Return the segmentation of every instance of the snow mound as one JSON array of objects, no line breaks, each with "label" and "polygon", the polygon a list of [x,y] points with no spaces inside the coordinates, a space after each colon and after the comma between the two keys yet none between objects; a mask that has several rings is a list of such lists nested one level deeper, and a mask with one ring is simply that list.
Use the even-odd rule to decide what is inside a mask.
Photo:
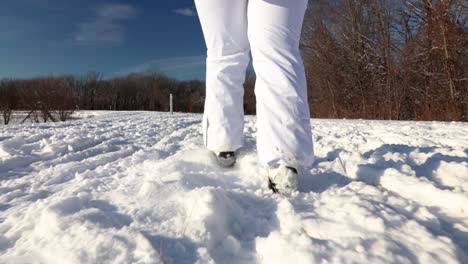
[{"label": "snow mound", "polygon": [[300,178],[300,190],[288,198],[272,194],[258,175],[255,139],[256,133],[256,118],[251,116],[245,117],[245,146],[240,150],[238,161],[233,169],[219,168],[208,151],[202,148],[201,115],[139,112],[105,112],[91,118],[62,123],[0,126],[0,263],[468,263],[468,127],[467,123],[369,121],[359,120],[312,120],[316,157],[315,167]]}]

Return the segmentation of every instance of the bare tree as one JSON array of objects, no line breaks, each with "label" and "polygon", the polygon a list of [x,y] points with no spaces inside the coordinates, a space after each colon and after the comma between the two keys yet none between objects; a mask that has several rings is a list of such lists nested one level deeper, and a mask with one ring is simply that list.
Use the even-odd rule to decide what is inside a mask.
[{"label": "bare tree", "polygon": [[0,111],[2,112],[3,122],[6,125],[10,122],[13,109],[15,109],[18,103],[18,98],[16,88],[16,84],[14,81],[10,80],[1,80],[0,83]]},{"label": "bare tree", "polygon": [[412,0],[408,1],[386,0],[341,0],[335,1],[317,0],[312,1],[304,22],[302,45],[309,83],[309,90],[312,112],[315,116],[331,117],[394,119],[453,120],[467,120],[467,102],[468,98],[466,57],[467,37],[466,22],[467,4],[458,0]]}]

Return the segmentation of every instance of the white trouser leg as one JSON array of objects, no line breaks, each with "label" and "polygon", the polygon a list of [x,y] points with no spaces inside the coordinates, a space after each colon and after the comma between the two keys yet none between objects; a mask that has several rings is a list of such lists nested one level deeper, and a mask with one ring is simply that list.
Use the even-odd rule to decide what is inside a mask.
[{"label": "white trouser leg", "polygon": [[203,119],[203,130],[205,147],[214,151],[233,151],[242,146],[244,120],[243,97],[244,93],[243,84],[245,80],[245,74],[249,61],[249,55],[250,49],[247,34],[247,0],[195,0],[197,10],[204,35],[207,48],[207,65],[205,109]]},{"label": "white trouser leg", "polygon": [[257,77],[255,91],[257,102],[257,147],[260,164],[264,166],[274,166],[278,164],[293,166],[297,168],[310,167],[313,160],[313,151],[309,108],[307,94],[307,88],[304,68],[299,49],[299,43],[304,14],[307,6],[307,0],[250,0],[248,7],[248,34],[252,52],[253,62]]}]

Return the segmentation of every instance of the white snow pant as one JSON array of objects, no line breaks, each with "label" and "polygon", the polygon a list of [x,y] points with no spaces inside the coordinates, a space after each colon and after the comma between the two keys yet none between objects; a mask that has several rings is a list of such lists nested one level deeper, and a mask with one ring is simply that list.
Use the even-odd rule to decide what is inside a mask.
[{"label": "white snow pant", "polygon": [[257,118],[257,147],[259,162],[263,167],[272,167],[281,164],[298,168],[310,167],[313,160],[313,149],[306,81],[303,63],[299,49],[299,43],[304,15],[308,0],[194,0],[199,17],[207,46],[206,100],[203,121],[204,144],[211,151],[234,151],[242,146],[244,121],[243,97],[244,93],[243,84],[251,50],[257,79],[255,87]]}]

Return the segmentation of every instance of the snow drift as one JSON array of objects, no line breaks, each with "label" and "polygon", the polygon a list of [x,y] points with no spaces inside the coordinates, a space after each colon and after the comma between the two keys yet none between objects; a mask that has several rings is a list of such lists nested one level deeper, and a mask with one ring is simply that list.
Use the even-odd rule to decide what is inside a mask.
[{"label": "snow drift", "polygon": [[315,167],[300,179],[300,191],[288,198],[272,194],[257,175],[256,136],[255,117],[246,117],[244,146],[241,150],[238,162],[233,169],[219,169],[202,146],[201,115],[136,112],[118,112],[66,123],[0,126],[0,263],[366,263],[468,263],[468,125],[463,123],[366,121],[362,120],[312,120],[316,158]]}]

